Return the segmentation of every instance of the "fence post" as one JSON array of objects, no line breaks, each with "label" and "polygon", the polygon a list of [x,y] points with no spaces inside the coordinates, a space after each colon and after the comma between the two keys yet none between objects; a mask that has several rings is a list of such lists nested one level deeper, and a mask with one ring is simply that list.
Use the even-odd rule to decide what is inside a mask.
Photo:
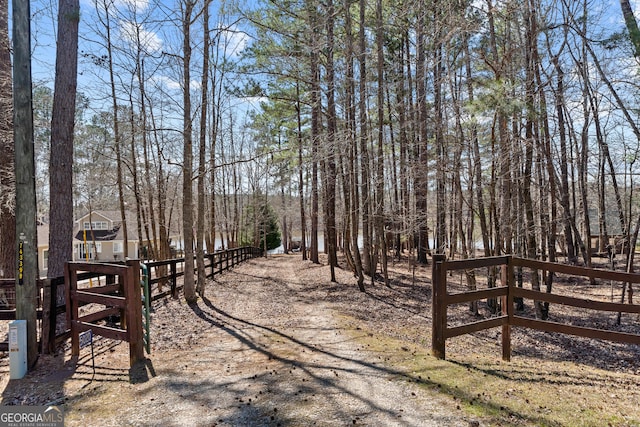
[{"label": "fence post", "polygon": [[209,259],[210,263],[211,274],[211,278],[213,279],[215,274],[215,268],[214,261],[215,257],[214,253],[210,253],[206,255]]},{"label": "fence post", "polygon": [[446,271],[444,267],[446,256],[442,254],[435,254],[432,258],[433,263],[432,266],[432,355],[439,359],[445,359],[445,333],[447,321],[447,309],[445,300],[446,292]]},{"label": "fence post", "polygon": [[507,287],[507,294],[502,297],[501,305],[502,307],[502,315],[507,317],[506,322],[502,326],[502,359],[505,361],[510,361],[511,355],[511,325],[514,314],[514,307],[513,286],[515,285],[514,280],[514,270],[511,256],[509,256],[507,260],[507,264],[502,266],[501,273],[501,279],[502,285]]},{"label": "fence post", "polygon": [[177,268],[176,266],[177,262],[174,258],[171,262],[170,266],[171,278],[171,294],[173,298],[177,298],[178,297],[177,292]]},{"label": "fence post", "polygon": [[125,309],[127,334],[129,340],[130,354],[130,367],[144,358],[144,338],[142,328],[142,302],[140,280],[140,264],[139,260],[135,259],[126,261],[127,271],[123,278],[125,282],[124,284],[125,296],[127,304]]},{"label": "fence post", "polygon": [[[56,349],[57,316],[58,308],[58,289],[60,278],[54,279],[45,279],[43,282],[43,300],[42,331],[43,335],[42,340],[42,349],[44,353],[51,354],[55,353]],[[66,310],[67,311],[71,308],[67,305]],[[62,284],[64,287],[64,282]]]},{"label": "fence post", "polygon": [[71,268],[71,264],[67,262],[64,267],[65,285],[67,288],[66,302],[67,308],[67,327],[71,330],[72,352],[73,357],[79,357],[79,333],[76,322],[78,318],[78,303],[76,299],[77,281],[77,271]]}]

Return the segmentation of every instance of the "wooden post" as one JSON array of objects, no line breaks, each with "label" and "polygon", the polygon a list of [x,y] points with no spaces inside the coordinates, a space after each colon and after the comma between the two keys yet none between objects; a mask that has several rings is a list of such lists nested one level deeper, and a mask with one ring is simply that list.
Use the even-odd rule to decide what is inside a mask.
[{"label": "wooden post", "polygon": [[171,282],[171,294],[173,298],[178,298],[177,289],[177,262],[174,258],[174,260],[172,260],[170,264]]},{"label": "wooden post", "polygon": [[447,321],[447,309],[445,304],[446,290],[446,272],[444,268],[443,269],[446,256],[442,254],[435,254],[432,258],[433,263],[432,268],[432,355],[439,359],[445,359],[445,333]]},{"label": "wooden post", "polygon": [[39,276],[37,249],[35,171],[32,104],[30,6],[30,1],[13,1],[13,79],[15,167],[16,189],[16,249],[17,253],[16,296],[16,319],[27,321],[27,369],[33,368],[38,357],[37,334],[37,280]]},{"label": "wooden post", "polygon": [[49,279],[46,279],[41,282],[43,291],[42,312],[41,339],[41,351],[46,354],[53,353],[55,352],[56,318],[57,320],[56,294],[56,290],[54,289],[53,280]]},{"label": "wooden post", "polygon": [[79,316],[78,302],[76,298],[77,284],[77,269],[72,268],[72,264],[67,262],[64,267],[65,277],[65,283],[68,289],[67,298],[67,319],[68,327],[71,331],[72,349],[72,356],[77,357],[79,356],[79,331],[76,323]]},{"label": "wooden post", "polygon": [[127,335],[129,340],[130,354],[130,367],[144,358],[144,338],[142,326],[142,303],[140,279],[140,264],[139,260],[135,259],[126,261],[127,271],[123,278],[125,282],[124,285],[126,302],[126,321]]},{"label": "wooden post", "polygon": [[502,309],[502,315],[507,317],[507,322],[502,325],[502,359],[505,361],[510,361],[511,355],[511,325],[514,314],[514,306],[513,287],[515,286],[514,275],[514,270],[512,262],[512,257],[508,257],[507,264],[502,266],[501,275],[501,281],[503,286],[507,286],[507,295],[503,296],[501,301]]}]

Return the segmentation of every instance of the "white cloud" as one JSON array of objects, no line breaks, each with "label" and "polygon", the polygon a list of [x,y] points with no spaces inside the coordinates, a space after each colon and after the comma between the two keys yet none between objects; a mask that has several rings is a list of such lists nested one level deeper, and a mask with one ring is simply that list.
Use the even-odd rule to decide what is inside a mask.
[{"label": "white cloud", "polygon": [[225,45],[224,49],[227,55],[234,57],[239,56],[246,47],[248,42],[248,35],[244,32],[239,30],[237,26],[233,26],[226,29],[221,30],[221,35]]},{"label": "white cloud", "polygon": [[139,24],[129,21],[121,21],[120,26],[120,32],[122,39],[128,42],[133,46],[135,46],[138,32],[142,49],[148,52],[157,52],[161,50],[163,45],[163,42],[157,34],[157,33],[146,30]]},{"label": "white cloud", "polygon": [[139,11],[143,11],[147,9],[149,5],[149,0],[114,0],[114,4],[119,7],[127,7],[133,10]]},{"label": "white cloud", "polygon": [[[157,75],[150,78],[151,82],[158,87],[161,87],[169,91],[175,91],[182,90],[182,82],[179,81],[165,75]],[[193,92],[201,89],[201,82],[195,79],[190,81],[190,90]]]},{"label": "white cloud", "polygon": [[163,87],[170,90],[177,90],[181,89],[181,83],[171,78],[166,76],[157,75],[152,77],[151,78],[152,82],[158,86]]}]

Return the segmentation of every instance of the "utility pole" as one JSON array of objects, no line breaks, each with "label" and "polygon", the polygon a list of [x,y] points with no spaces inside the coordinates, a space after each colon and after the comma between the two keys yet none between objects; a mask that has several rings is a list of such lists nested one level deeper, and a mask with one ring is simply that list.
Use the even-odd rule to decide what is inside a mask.
[{"label": "utility pole", "polygon": [[30,30],[30,1],[13,1],[13,48],[14,56],[13,71],[14,93],[14,129],[16,192],[16,237],[17,249],[16,300],[16,319],[27,320],[27,361],[29,370],[34,366],[38,356],[36,327],[37,281],[39,274],[37,258],[37,242],[34,145],[33,129]]}]

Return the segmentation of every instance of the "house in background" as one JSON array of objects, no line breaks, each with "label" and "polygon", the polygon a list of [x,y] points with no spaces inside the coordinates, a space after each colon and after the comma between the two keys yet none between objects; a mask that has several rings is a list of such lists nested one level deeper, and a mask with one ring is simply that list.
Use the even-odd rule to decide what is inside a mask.
[{"label": "house in background", "polygon": [[[122,226],[121,215],[119,211],[92,211],[76,220],[73,239],[73,260],[104,261],[122,261],[124,257],[124,232]],[[127,224],[128,258],[137,258],[139,252],[137,230],[132,221],[128,219]],[[126,213],[127,218],[134,218],[133,213]]]},{"label": "house in background", "polygon": [[[92,211],[75,221],[73,237],[73,261],[83,260],[107,262],[124,260],[124,233],[122,227],[120,211]],[[49,248],[49,224],[39,224],[37,228],[38,250],[38,264],[41,277],[46,277],[48,268]],[[127,212],[127,218],[131,218],[127,222],[128,252],[128,258],[138,258],[139,250],[139,244],[137,230],[133,222],[134,214]]]}]

